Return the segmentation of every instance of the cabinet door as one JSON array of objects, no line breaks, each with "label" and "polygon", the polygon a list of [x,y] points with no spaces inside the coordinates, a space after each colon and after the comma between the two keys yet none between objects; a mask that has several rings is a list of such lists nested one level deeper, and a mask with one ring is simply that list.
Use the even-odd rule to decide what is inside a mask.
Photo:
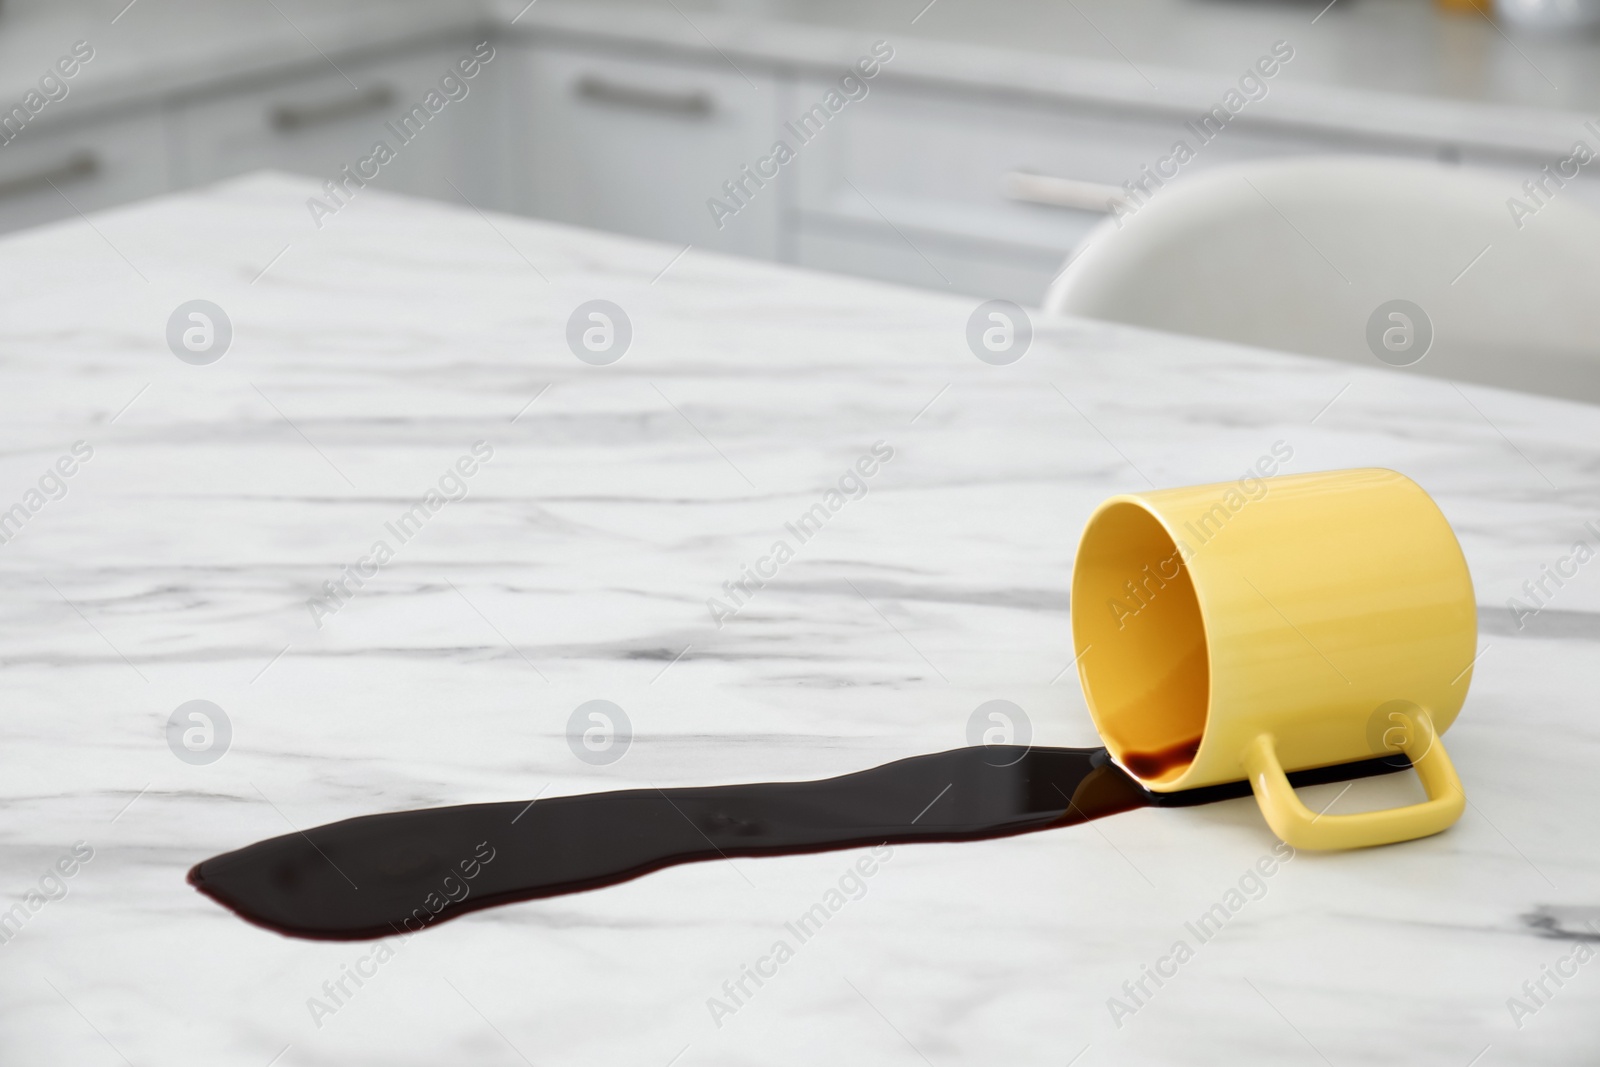
[{"label": "cabinet door", "polygon": [[64,129],[27,128],[0,149],[0,231],[10,231],[165,192],[170,188],[166,124],[160,112],[153,108],[146,112],[122,115],[113,119],[77,124]]},{"label": "cabinet door", "polygon": [[[355,169],[381,141],[394,152],[392,161],[378,165],[374,188],[459,200],[451,182],[481,205],[491,198],[487,170],[478,163],[496,112],[492,89],[499,65],[507,61],[501,48],[473,79],[451,81],[452,100],[440,85],[458,61],[473,55],[474,44],[464,41],[447,47],[437,46],[416,54],[363,63],[340,60],[344,76],[329,67],[308,76],[304,70],[282,75],[270,85],[235,91],[182,106],[176,115],[178,180],[185,185],[203,183],[262,168],[279,169],[328,181],[347,165]],[[428,92],[435,91],[436,112],[426,106]]]},{"label": "cabinet door", "polygon": [[[741,71],[719,57],[682,63],[543,45],[523,46],[507,117],[523,134],[527,156],[517,171],[522,188],[514,206],[538,216],[676,243],[770,258],[778,255],[778,223],[793,175],[781,172],[759,185],[744,178],[745,195],[733,201],[723,187],[768,155],[778,135],[776,79],[744,63]],[[707,203],[714,199],[734,210],[719,217]]]},{"label": "cabinet door", "polygon": [[[1108,211],[1108,202],[1127,181],[1149,183],[1145,170],[1166,166],[1173,182],[1222,164],[1319,152],[1355,152],[1432,157],[1433,146],[1365,143],[1264,126],[1229,126],[1203,140],[1183,115],[1115,111],[1086,104],[1036,102],[893,83],[891,70],[865,98],[849,105],[799,157],[797,249],[801,263],[833,270],[855,261],[860,273],[921,286],[946,287],[1035,305],[1064,260]],[[801,109],[817,99],[829,86],[806,78],[795,86]],[[1179,141],[1193,149],[1188,163],[1171,162]]]}]

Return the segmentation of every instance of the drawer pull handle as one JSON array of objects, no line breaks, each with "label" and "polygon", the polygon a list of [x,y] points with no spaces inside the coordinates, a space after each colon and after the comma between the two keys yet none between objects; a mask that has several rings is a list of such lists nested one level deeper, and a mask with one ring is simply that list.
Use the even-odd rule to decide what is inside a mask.
[{"label": "drawer pull handle", "polygon": [[101,163],[96,155],[88,151],[78,151],[61,162],[45,167],[33,172],[0,179],[0,198],[7,198],[35,191],[45,186],[81,181],[97,174],[101,169]]},{"label": "drawer pull handle", "polygon": [[1123,189],[1114,185],[1063,178],[1014,170],[1004,174],[1001,179],[1001,193],[1010,200],[1032,204],[1108,214],[1113,212],[1117,205],[1125,202],[1126,195]]},{"label": "drawer pull handle", "polygon": [[709,116],[713,110],[713,101],[710,95],[703,91],[672,92],[608,81],[594,76],[586,75],[577,80],[574,91],[581,98],[594,102],[657,112],[697,117]]},{"label": "drawer pull handle", "polygon": [[379,85],[351,96],[310,104],[278,104],[269,109],[269,120],[272,127],[279,132],[290,132],[333,122],[343,118],[383,108],[391,104],[396,97],[393,88],[387,85]]}]

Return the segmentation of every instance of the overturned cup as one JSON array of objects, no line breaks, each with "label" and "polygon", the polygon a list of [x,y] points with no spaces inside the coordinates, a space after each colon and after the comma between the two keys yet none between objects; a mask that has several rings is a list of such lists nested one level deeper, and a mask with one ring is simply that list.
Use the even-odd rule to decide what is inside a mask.
[{"label": "overturned cup", "polygon": [[[1095,724],[1113,759],[1148,788],[1161,793],[1247,779],[1271,830],[1296,848],[1339,849],[1392,843],[1438,833],[1457,821],[1466,800],[1441,738],[1463,707],[1476,649],[1476,602],[1464,555],[1446,519],[1422,487],[1393,470],[1357,469],[1115,496],[1096,509],[1081,536],[1073,575],[1071,615],[1080,680]],[[1314,814],[1296,797],[1285,772],[1365,760],[1403,751],[1417,771],[1429,799],[1413,805],[1349,815]]]}]

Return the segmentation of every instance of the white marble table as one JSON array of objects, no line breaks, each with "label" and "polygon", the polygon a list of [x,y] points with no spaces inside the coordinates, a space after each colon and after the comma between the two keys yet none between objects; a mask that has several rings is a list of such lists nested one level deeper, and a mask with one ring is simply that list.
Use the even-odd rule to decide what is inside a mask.
[{"label": "white marble table", "polygon": [[[1009,367],[978,362],[963,340],[974,301],[703,254],[369,191],[318,233],[305,218],[310,182],[263,176],[10,237],[1,244],[0,509],[10,508],[80,439],[94,454],[0,549],[3,598],[0,890],[24,911],[0,949],[0,1060],[8,1064],[818,1064],[1571,1064],[1595,1059],[1600,964],[1586,964],[1534,1014],[1514,1021],[1506,1001],[1578,947],[1522,920],[1541,905],[1600,905],[1600,734],[1593,706],[1600,572],[1584,568],[1519,632],[1504,603],[1600,516],[1600,411],[1553,400],[1079,322],[1040,323],[1029,354]],[[1295,450],[1287,471],[1388,464],[1433,491],[1462,538],[1480,592],[1483,649],[1466,709],[1448,738],[1473,806],[1446,835],[1393,848],[1297,858],[1120,1028],[1106,1005],[1275,844],[1251,802],[1130,813],[1089,825],[978,844],[903,846],[793,959],[719,1027],[706,1006],[848,870],[856,853],[688,865],[592,893],[478,912],[412,938],[375,963],[373,945],[293,941],[243,923],[183,883],[192,862],[264,837],[361,813],[622,787],[825,776],[965,743],[967,717],[984,700],[1016,701],[1047,745],[1096,741],[1071,671],[1066,593],[1076,532],[1097,500],[1120,489],[1232,479],[1280,439]],[[705,603],[880,439],[895,456],[725,627],[713,625]],[[319,630],[305,605],[479,439],[494,458]],[[625,307],[636,335],[620,363],[591,367],[567,351],[564,323],[578,303],[599,297]],[[592,767],[569,750],[565,724],[578,704],[603,697],[626,709],[636,738],[620,762]],[[235,337],[220,362],[190,366],[167,350],[166,318],[192,298],[225,308]],[[168,715],[194,698],[216,702],[232,721],[231,749],[208,766],[181,762],[166,744]],[[1332,810],[1392,803],[1415,787],[1400,777],[1356,783]],[[329,1015],[307,1007],[351,967],[371,975]],[[1343,787],[1307,790],[1320,807]]]}]

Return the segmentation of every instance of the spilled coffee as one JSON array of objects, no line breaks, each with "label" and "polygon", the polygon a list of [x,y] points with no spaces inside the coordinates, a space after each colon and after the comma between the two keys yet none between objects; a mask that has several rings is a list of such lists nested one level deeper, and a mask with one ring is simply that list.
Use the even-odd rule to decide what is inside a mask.
[{"label": "spilled coffee", "polygon": [[[189,883],[248,920],[284,934],[314,939],[357,940],[410,932],[485,907],[603,887],[679,863],[723,858],[786,855],[870,845],[984,839],[1061,827],[1146,806],[1186,806],[1251,795],[1244,781],[1167,794],[1148,791],[1110,759],[1105,749],[972,747],[902,759],[871,769],[825,780],[664,789],[636,789],[517,802],[477,804],[357,817],[261,842],[203,861],[189,871]],[[1407,766],[1391,757],[1299,772],[1288,776],[1297,787],[1389,773]]]}]

